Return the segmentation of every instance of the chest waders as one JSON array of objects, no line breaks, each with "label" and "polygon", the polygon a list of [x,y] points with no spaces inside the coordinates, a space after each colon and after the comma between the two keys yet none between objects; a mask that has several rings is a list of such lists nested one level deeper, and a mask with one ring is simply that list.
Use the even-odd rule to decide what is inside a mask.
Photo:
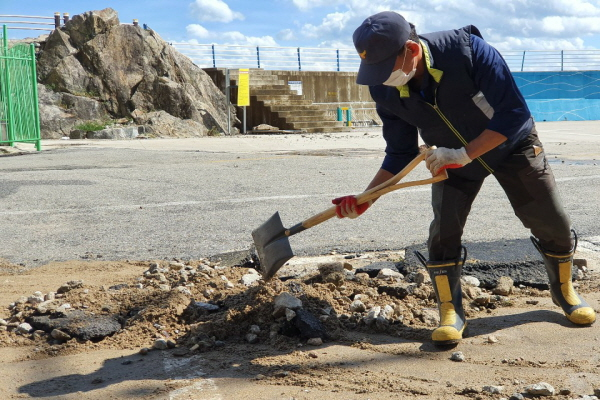
[{"label": "chest waders", "polygon": [[553,302],[557,305],[561,307],[568,320],[577,325],[589,325],[595,322],[596,318],[596,313],[574,289],[572,283],[572,271],[573,259],[577,244],[577,234],[572,230],[575,240],[575,244],[572,250],[568,253],[556,253],[545,250],[537,239],[532,236],[531,239],[534,245],[541,255],[544,261],[550,284],[550,290]]},{"label": "chest waders", "polygon": [[460,246],[465,255],[454,260],[438,261],[426,261],[425,257],[419,252],[415,252],[416,255],[426,268],[431,278],[437,301],[440,320],[440,324],[432,333],[432,340],[435,345],[441,346],[454,345],[460,342],[460,341],[466,333],[467,324],[462,303],[461,276],[463,266],[467,256],[467,252],[465,246]]}]

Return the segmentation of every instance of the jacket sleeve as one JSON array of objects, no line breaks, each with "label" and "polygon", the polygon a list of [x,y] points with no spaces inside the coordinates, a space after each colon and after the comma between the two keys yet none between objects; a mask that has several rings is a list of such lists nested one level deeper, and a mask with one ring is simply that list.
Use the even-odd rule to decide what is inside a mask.
[{"label": "jacket sleeve", "polygon": [[526,103],[514,80],[507,64],[498,51],[478,36],[471,34],[471,40],[473,67],[472,73],[474,82],[479,88],[494,111],[493,115],[487,127],[489,129],[501,133],[509,139],[518,134],[523,126],[530,119],[531,115]]},{"label": "jacket sleeve", "polygon": [[378,104],[377,111],[383,123],[383,136],[386,142],[385,156],[381,168],[393,174],[397,174],[417,156],[419,151],[418,146],[418,135],[417,128],[409,124],[400,118],[394,115]]}]

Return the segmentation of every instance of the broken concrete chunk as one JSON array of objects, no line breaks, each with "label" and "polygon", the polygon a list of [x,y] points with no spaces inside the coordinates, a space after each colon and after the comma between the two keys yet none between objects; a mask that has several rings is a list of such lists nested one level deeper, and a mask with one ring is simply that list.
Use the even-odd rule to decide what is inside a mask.
[{"label": "broken concrete chunk", "polygon": [[274,308],[273,317],[278,318],[284,316],[286,312],[286,309],[295,310],[293,311],[300,309],[302,306],[302,301],[298,299],[292,295],[288,292],[284,292],[275,297],[274,302]]}]

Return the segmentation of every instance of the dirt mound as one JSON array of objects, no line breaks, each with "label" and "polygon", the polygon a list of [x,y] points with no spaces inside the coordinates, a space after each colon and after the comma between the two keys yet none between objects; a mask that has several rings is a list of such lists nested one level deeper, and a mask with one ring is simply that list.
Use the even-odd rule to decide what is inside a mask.
[{"label": "dirt mound", "polygon": [[[268,282],[262,281],[253,268],[221,265],[206,259],[190,262],[129,262],[130,266],[142,272],[110,285],[94,285],[78,280],[67,281],[53,292],[44,293],[38,292],[17,299],[3,312],[5,319],[0,321],[0,346],[36,345],[32,358],[79,352],[92,348],[122,349],[177,348],[178,355],[259,342],[283,350],[292,350],[306,341],[345,341],[348,332],[377,332],[414,340],[428,340],[431,328],[437,326],[437,309],[434,294],[426,272],[417,270],[405,276],[389,268],[383,268],[376,274],[360,272],[350,264],[339,262],[321,264],[310,273],[283,281],[276,278]],[[535,289],[515,288],[510,297],[495,295],[485,289],[464,285],[465,306],[469,318],[499,307],[508,307],[533,295],[548,294]],[[108,318],[120,324],[115,331],[102,337],[82,336],[82,328]],[[18,266],[2,265],[3,274],[20,274]],[[77,316],[75,326],[58,323],[70,316]],[[301,303],[299,307],[280,303],[283,298]],[[39,325],[41,319],[55,325]],[[101,268],[102,262],[94,261],[95,268]]]}]

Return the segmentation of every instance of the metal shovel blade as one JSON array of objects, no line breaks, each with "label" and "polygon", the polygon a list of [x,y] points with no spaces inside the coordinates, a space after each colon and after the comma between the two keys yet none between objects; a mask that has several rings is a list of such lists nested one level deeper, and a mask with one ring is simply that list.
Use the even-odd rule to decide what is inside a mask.
[{"label": "metal shovel blade", "polygon": [[260,270],[261,274],[265,280],[269,280],[286,262],[294,256],[289,242],[289,238],[284,234],[286,229],[283,225],[279,213],[276,212],[264,223],[252,232],[252,235],[260,263]]}]

